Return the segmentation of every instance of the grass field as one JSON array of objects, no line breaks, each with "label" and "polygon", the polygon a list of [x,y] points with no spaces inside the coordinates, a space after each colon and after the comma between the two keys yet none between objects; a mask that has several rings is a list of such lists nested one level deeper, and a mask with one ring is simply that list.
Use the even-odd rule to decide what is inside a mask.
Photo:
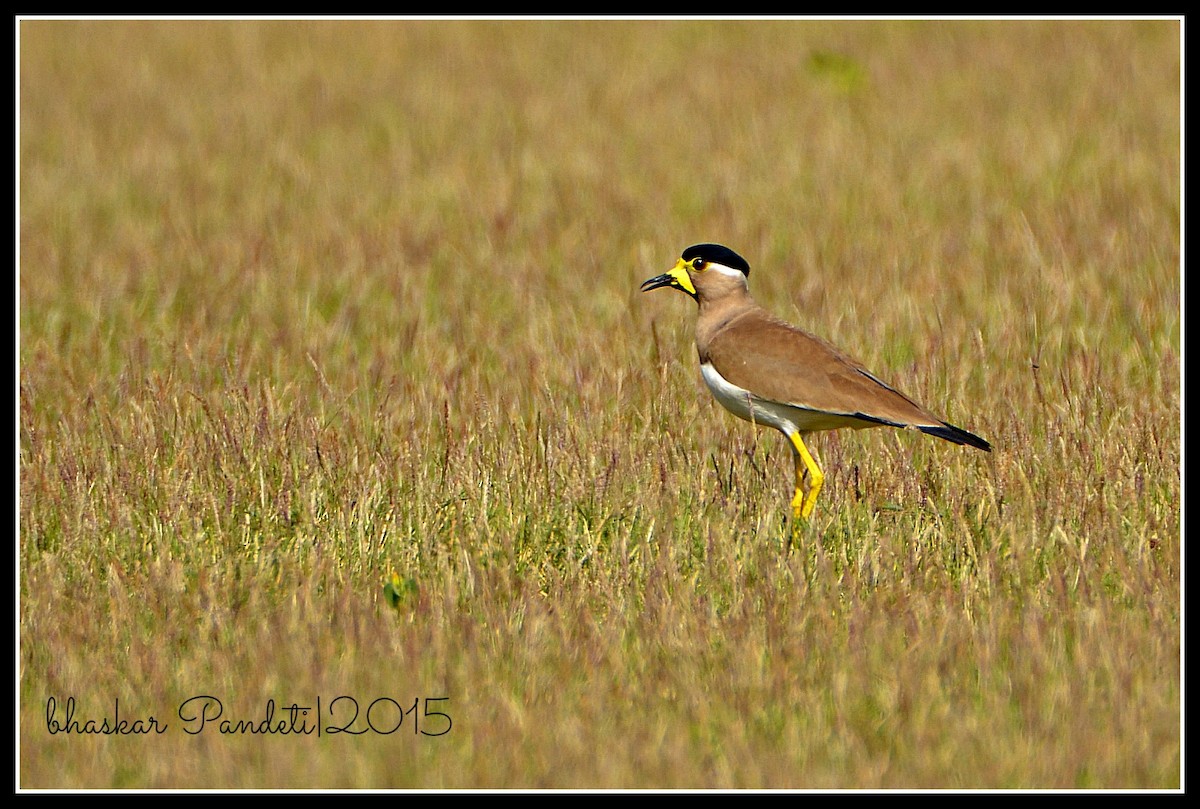
[{"label": "grass field", "polygon": [[[19,786],[23,788],[1181,788],[1181,65],[1180,22],[115,22],[21,21],[19,31]],[[784,439],[725,414],[701,385],[692,337],[696,306],[682,294],[637,292],[641,280],[668,270],[686,245],[724,242],[751,261],[750,288],[768,309],[829,339],[948,420],[992,441],[991,455],[908,432],[877,430],[814,437],[828,479],[811,522],[789,542],[792,457]]]}]

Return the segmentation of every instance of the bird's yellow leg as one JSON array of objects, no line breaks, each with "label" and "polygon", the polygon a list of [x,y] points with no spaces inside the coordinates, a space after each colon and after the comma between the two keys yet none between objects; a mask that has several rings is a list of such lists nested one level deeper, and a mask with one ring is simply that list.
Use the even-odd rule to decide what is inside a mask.
[{"label": "bird's yellow leg", "polygon": [[[805,445],[799,433],[792,433],[788,435],[796,454],[795,472],[796,478],[796,490],[792,505],[794,518],[807,520],[813,511],[817,497],[823,485],[824,475],[814,458]],[[806,469],[810,477],[810,483],[807,495],[803,491],[803,476]]]}]

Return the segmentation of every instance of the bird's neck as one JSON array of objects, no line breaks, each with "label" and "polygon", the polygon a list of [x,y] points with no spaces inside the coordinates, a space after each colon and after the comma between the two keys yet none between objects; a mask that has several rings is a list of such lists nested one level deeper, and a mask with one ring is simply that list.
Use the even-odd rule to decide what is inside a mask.
[{"label": "bird's neck", "polygon": [[706,346],[708,341],[732,321],[750,312],[760,308],[745,288],[738,290],[730,291],[715,299],[700,298],[696,329],[697,344]]}]

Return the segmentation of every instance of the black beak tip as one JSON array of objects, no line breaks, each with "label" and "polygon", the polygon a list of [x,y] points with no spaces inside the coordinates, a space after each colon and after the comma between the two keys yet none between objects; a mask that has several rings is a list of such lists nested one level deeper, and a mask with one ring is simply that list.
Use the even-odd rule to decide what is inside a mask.
[{"label": "black beak tip", "polygon": [[641,292],[647,292],[671,284],[673,280],[669,275],[665,274],[646,279],[640,286]]}]

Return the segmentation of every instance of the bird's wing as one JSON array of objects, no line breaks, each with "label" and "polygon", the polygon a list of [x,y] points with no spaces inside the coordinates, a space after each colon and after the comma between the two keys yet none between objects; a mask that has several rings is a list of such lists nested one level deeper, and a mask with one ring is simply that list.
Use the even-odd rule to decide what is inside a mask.
[{"label": "bird's wing", "polygon": [[708,340],[705,353],[719,374],[731,383],[748,390],[762,399],[816,411],[853,416],[897,426],[920,425],[943,425],[942,421],[869,372],[858,362],[820,338],[773,318],[737,318]]}]

